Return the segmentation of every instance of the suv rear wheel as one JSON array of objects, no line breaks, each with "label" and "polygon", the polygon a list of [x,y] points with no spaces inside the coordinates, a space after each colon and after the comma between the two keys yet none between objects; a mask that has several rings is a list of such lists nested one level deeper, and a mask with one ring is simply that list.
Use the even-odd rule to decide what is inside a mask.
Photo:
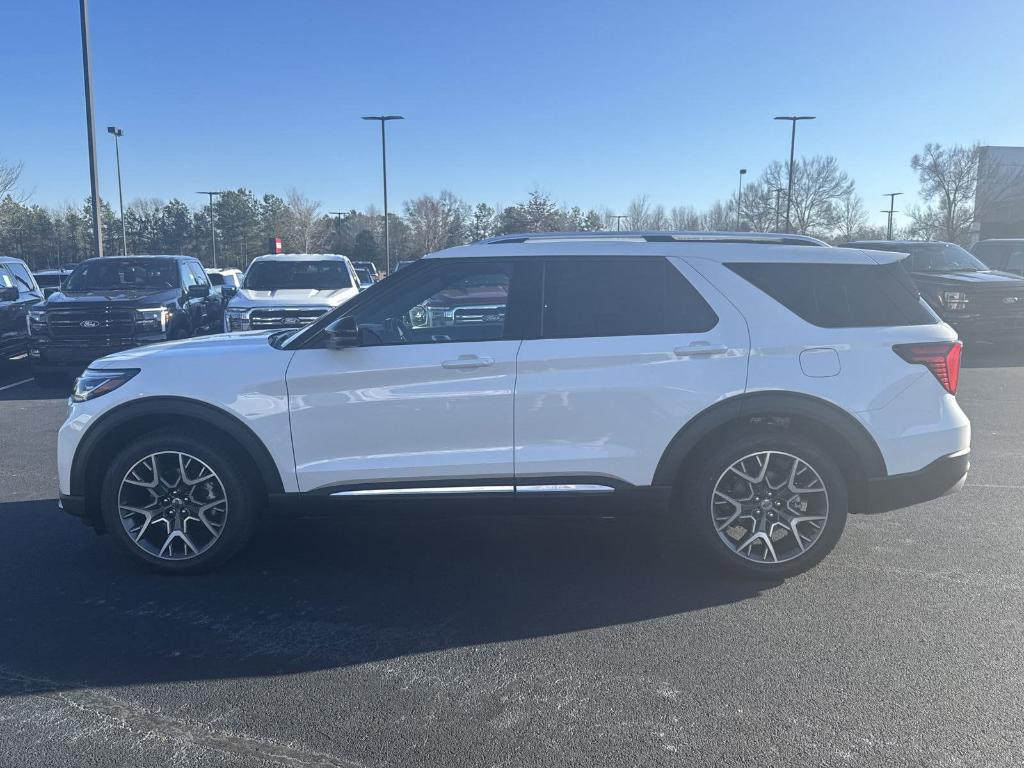
[{"label": "suv rear wheel", "polygon": [[102,484],[101,507],[107,528],[126,552],[156,570],[179,573],[200,571],[221,563],[240,549],[252,535],[257,517],[253,497],[244,473],[231,457],[231,449],[208,437],[181,433],[144,436],[134,441],[118,454],[110,465]]},{"label": "suv rear wheel", "polygon": [[847,483],[834,460],[812,440],[794,434],[772,433],[743,438],[712,452],[686,481],[682,497],[687,506],[687,523],[705,550],[728,569],[750,575],[783,577],[799,573],[817,564],[835,547],[845,525],[848,505]]}]

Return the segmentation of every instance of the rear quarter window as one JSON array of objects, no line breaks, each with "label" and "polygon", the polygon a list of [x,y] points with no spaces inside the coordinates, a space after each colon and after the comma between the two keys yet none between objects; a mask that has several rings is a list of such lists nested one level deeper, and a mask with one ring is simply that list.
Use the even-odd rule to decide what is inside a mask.
[{"label": "rear quarter window", "polygon": [[901,261],[882,265],[782,263],[733,263],[726,266],[804,320],[816,326],[829,328],[927,325],[939,322],[936,316],[925,305]]}]

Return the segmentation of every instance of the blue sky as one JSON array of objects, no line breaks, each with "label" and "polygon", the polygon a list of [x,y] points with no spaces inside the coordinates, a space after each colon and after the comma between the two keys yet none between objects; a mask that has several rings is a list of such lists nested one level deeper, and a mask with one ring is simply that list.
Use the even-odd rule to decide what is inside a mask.
[{"label": "blue sky", "polygon": [[[380,203],[379,134],[358,116],[388,111],[408,118],[389,129],[389,187],[393,208],[402,200],[447,188],[471,202],[512,203],[537,186],[565,204],[623,209],[636,194],[646,193],[654,202],[703,206],[733,193],[740,166],[756,177],[765,164],[788,153],[788,125],[771,121],[774,114],[816,114],[798,130],[798,154],[834,153],[879,222],[886,192],[918,190],[908,159],[927,141],[1024,145],[1024,4],[1018,0],[866,2],[639,2],[412,2],[321,0],[175,0],[91,0],[95,100],[103,197],[116,201],[113,147],[105,126],[123,126],[122,155],[126,198],[175,196],[199,205],[195,190],[246,187],[260,194],[296,186],[332,210]],[[12,0],[2,4],[0,157],[25,162],[23,184],[42,205],[81,200],[89,193],[77,3],[72,0]]]}]

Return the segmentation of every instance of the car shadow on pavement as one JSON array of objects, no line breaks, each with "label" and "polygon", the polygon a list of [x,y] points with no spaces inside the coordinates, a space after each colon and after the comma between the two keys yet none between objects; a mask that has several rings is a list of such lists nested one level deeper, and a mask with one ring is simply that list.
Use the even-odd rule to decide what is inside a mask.
[{"label": "car shadow on pavement", "polygon": [[648,525],[594,518],[532,519],[398,516],[271,521],[244,553],[213,574],[179,577],[160,576],[142,569],[115,549],[110,537],[97,537],[57,512],[53,500],[0,503],[0,572],[6,592],[0,623],[4,651],[0,658],[0,696],[74,688],[275,675],[347,666],[460,647],[557,635],[658,618],[750,599],[779,583],[730,579],[687,552],[660,542]]}]

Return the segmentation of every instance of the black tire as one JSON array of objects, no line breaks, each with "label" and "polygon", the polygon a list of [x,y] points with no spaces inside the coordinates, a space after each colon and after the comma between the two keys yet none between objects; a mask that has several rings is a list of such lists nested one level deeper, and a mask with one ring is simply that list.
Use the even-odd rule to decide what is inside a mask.
[{"label": "black tire", "polygon": [[[133,441],[117,455],[109,465],[101,486],[101,510],[107,529],[123,550],[138,561],[155,570],[166,573],[195,573],[211,569],[222,564],[241,549],[250,539],[259,522],[262,501],[254,491],[254,481],[232,455],[232,448],[211,435],[179,432],[144,435]],[[134,541],[122,521],[119,512],[119,499],[122,483],[129,471],[148,456],[165,452],[179,452],[193,457],[213,471],[223,490],[226,501],[225,515],[219,535],[204,550],[180,559],[168,559],[145,549]]]},{"label": "black tire", "polygon": [[[848,490],[844,476],[831,456],[814,441],[801,435],[780,431],[740,437],[710,452],[693,471],[686,473],[677,487],[675,510],[683,512],[676,520],[682,523],[684,533],[717,563],[731,572],[758,578],[783,578],[803,572],[818,564],[836,545],[845,526],[848,508]],[[779,528],[780,540],[772,542],[772,553],[783,560],[782,549],[793,558],[780,562],[756,562],[735,552],[723,536],[740,545],[754,530],[740,530],[751,521],[748,517],[719,533],[711,512],[714,492],[719,481],[734,463],[746,457],[766,451],[774,452],[783,469],[792,467],[786,456],[796,457],[813,469],[824,486],[827,514],[820,533],[806,524],[794,525],[795,529],[815,534],[812,543],[799,548],[793,533],[782,524]],[[817,505],[822,503],[816,494],[806,493],[804,501]],[[760,515],[773,515],[776,522],[782,519],[770,508]],[[767,546],[757,541],[759,551],[767,557]]]}]

